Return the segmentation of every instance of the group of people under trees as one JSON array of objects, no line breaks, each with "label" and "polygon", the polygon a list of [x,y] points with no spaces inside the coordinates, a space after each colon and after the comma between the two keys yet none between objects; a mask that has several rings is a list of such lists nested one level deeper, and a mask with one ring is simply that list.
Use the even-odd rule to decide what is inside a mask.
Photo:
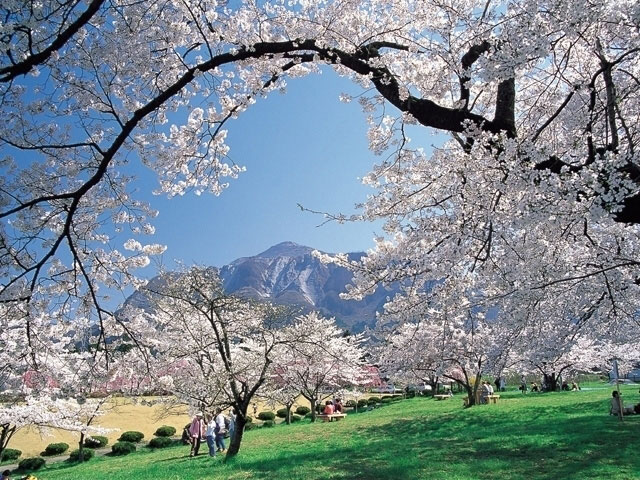
[{"label": "group of people under trees", "polygon": [[343,413],[343,407],[342,402],[340,398],[337,398],[333,400],[327,400],[324,408],[322,413],[326,415],[339,414]]},{"label": "group of people under trees", "polygon": [[636,414],[640,414],[640,402],[632,406],[624,406],[622,399],[616,389],[612,393],[611,403],[610,410],[610,415],[620,416],[621,412],[625,415]]},{"label": "group of people under trees", "polygon": [[193,457],[198,455],[202,440],[206,440],[210,456],[215,457],[217,452],[221,453],[226,451],[225,438],[227,434],[232,442],[235,432],[235,426],[236,414],[234,409],[230,409],[228,417],[224,415],[221,408],[216,408],[215,415],[198,412],[193,419],[190,425],[186,426],[182,436],[191,444],[190,456]]}]

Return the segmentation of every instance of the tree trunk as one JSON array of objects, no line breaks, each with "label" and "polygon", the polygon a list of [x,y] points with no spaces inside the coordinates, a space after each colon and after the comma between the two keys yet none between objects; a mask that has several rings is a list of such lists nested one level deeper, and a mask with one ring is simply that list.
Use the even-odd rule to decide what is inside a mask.
[{"label": "tree trunk", "polygon": [[17,429],[15,425],[11,425],[10,423],[6,423],[1,425],[0,430],[0,459],[2,454],[7,447],[9,442]]},{"label": "tree trunk", "polygon": [[310,402],[312,415],[311,420],[312,423],[316,421],[316,417],[317,413],[316,408],[316,399],[314,398],[308,399]]},{"label": "tree trunk", "polygon": [[81,464],[84,460],[84,444],[85,434],[84,432],[80,432],[79,448],[78,455],[78,460]]},{"label": "tree trunk", "polygon": [[557,383],[558,379],[554,371],[553,373],[549,374],[543,374],[543,377],[546,388],[546,391],[556,391],[557,389]]},{"label": "tree trunk", "polygon": [[234,433],[233,438],[230,439],[230,444],[227,450],[226,458],[230,458],[238,454],[239,452],[246,423],[246,413],[239,412],[236,416],[235,425],[235,429]]},{"label": "tree trunk", "polygon": [[291,410],[292,406],[293,405],[290,404],[286,405],[287,413],[286,420],[286,424],[289,425],[291,424]]}]

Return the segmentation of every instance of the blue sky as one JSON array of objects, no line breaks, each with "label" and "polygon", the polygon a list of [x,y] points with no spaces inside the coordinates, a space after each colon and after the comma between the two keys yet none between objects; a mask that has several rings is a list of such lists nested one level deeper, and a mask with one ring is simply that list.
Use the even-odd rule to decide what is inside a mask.
[{"label": "blue sky", "polygon": [[365,175],[374,163],[380,161],[367,149],[366,120],[357,101],[345,105],[337,99],[342,91],[356,96],[362,88],[328,70],[321,75],[288,80],[287,94],[272,93],[267,99],[260,99],[229,126],[228,142],[231,147],[230,157],[238,164],[246,166],[247,171],[240,175],[221,196],[191,194],[170,199],[148,195],[155,186],[155,178],[140,171],[144,181],[140,192],[161,214],[153,221],[157,232],[152,241],[168,245],[163,261],[168,266],[177,259],[189,264],[196,263],[221,266],[239,257],[254,255],[279,242],[292,241],[330,252],[363,251],[372,247],[374,234],[382,234],[380,223],[351,223],[340,225],[332,223],[317,227],[324,220],[321,216],[300,211],[297,202],[313,210],[348,213],[355,212],[354,204],[364,200],[372,189],[361,184],[359,178]]}]

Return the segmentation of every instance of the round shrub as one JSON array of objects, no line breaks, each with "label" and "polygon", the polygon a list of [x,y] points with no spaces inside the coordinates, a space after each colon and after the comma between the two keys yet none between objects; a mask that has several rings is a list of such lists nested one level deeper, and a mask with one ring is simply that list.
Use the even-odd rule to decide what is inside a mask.
[{"label": "round shrub", "polygon": [[154,435],[158,436],[159,437],[170,437],[176,434],[176,430],[174,427],[170,426],[161,426],[155,431]]},{"label": "round shrub", "polygon": [[278,418],[286,418],[288,413],[288,412],[286,408],[282,408],[277,410],[276,414]]},{"label": "round shrub", "polygon": [[268,427],[268,428],[276,426],[275,425],[275,421],[273,420],[265,420],[263,423],[263,427]]},{"label": "round shrub", "polygon": [[117,456],[128,455],[136,450],[136,446],[134,443],[127,441],[117,441],[112,447],[112,454]]},{"label": "round shrub", "polygon": [[374,405],[381,402],[379,397],[371,397],[367,400],[367,404],[370,405]]},{"label": "round shrub", "polygon": [[258,414],[258,418],[263,421],[271,421],[275,420],[275,412],[265,411]]},{"label": "round shrub", "polygon": [[245,431],[246,431],[252,430],[258,428],[260,427],[256,424],[252,423],[246,423],[245,426]]},{"label": "round shrub", "polygon": [[85,437],[84,446],[88,448],[102,448],[108,444],[108,437],[96,435],[94,436]]},{"label": "round shrub", "polygon": [[27,458],[19,462],[18,466],[19,470],[28,471],[38,470],[44,466],[46,462],[44,458],[40,457],[35,457],[33,458]]},{"label": "round shrub", "polygon": [[346,407],[355,408],[357,404],[355,400],[347,400],[347,401],[345,405]]},{"label": "round shrub", "polygon": [[301,421],[302,419],[302,417],[294,414],[294,415],[291,416],[291,421],[292,423]]},{"label": "round shrub", "polygon": [[1,458],[0,456],[0,461],[5,461],[14,460],[18,459],[21,455],[22,451],[15,449],[9,448],[5,448],[2,453]]},{"label": "round shrub", "polygon": [[310,412],[306,414],[305,417],[306,418],[312,418],[313,416],[314,415]]},{"label": "round shrub", "polygon": [[295,413],[299,415],[304,416],[309,413],[311,411],[309,407],[303,406],[298,406],[296,409]]},{"label": "round shrub", "polygon": [[359,401],[358,399],[357,406],[359,408],[363,408],[367,406],[368,405],[368,401],[365,399],[360,399]]},{"label": "round shrub", "polygon": [[394,400],[390,397],[384,397],[379,401],[383,404],[389,404]]},{"label": "round shrub", "polygon": [[[87,461],[94,457],[95,455],[95,451],[90,448],[87,448],[83,449],[83,461]],[[75,449],[70,453],[69,460],[73,462],[75,462],[79,461],[80,453],[79,449]]]},{"label": "round shrub", "polygon": [[69,449],[69,445],[67,443],[61,442],[59,443],[52,443],[48,445],[43,453],[48,456],[59,455],[65,452]]},{"label": "round shrub", "polygon": [[123,442],[139,443],[144,437],[144,435],[142,432],[134,431],[128,431],[121,434],[121,435],[118,440],[118,441]]},{"label": "round shrub", "polygon": [[160,436],[154,438],[150,440],[149,445],[150,448],[165,448],[173,445],[173,440],[170,438],[166,436]]}]

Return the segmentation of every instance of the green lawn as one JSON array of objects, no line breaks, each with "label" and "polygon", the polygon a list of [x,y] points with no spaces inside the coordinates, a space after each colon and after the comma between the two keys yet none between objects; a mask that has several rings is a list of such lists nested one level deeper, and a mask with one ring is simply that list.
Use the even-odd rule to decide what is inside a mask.
[{"label": "green lawn", "polygon": [[[155,451],[142,451],[126,457],[96,458],[82,465],[53,464],[36,473],[39,480],[101,479],[117,480],[286,479],[322,480],[329,479],[507,479],[511,480],[526,479],[640,479],[640,416],[628,416],[623,423],[607,414],[611,388],[603,385],[598,388],[576,392],[522,395],[516,391],[503,393],[499,404],[462,409],[462,395],[445,401],[420,398],[401,401],[370,412],[349,415],[346,420],[327,424],[304,423],[246,432],[240,456],[225,464],[220,457],[213,459],[203,455],[190,460],[188,448],[184,446]],[[640,403],[637,387],[622,387],[626,403]]]}]

